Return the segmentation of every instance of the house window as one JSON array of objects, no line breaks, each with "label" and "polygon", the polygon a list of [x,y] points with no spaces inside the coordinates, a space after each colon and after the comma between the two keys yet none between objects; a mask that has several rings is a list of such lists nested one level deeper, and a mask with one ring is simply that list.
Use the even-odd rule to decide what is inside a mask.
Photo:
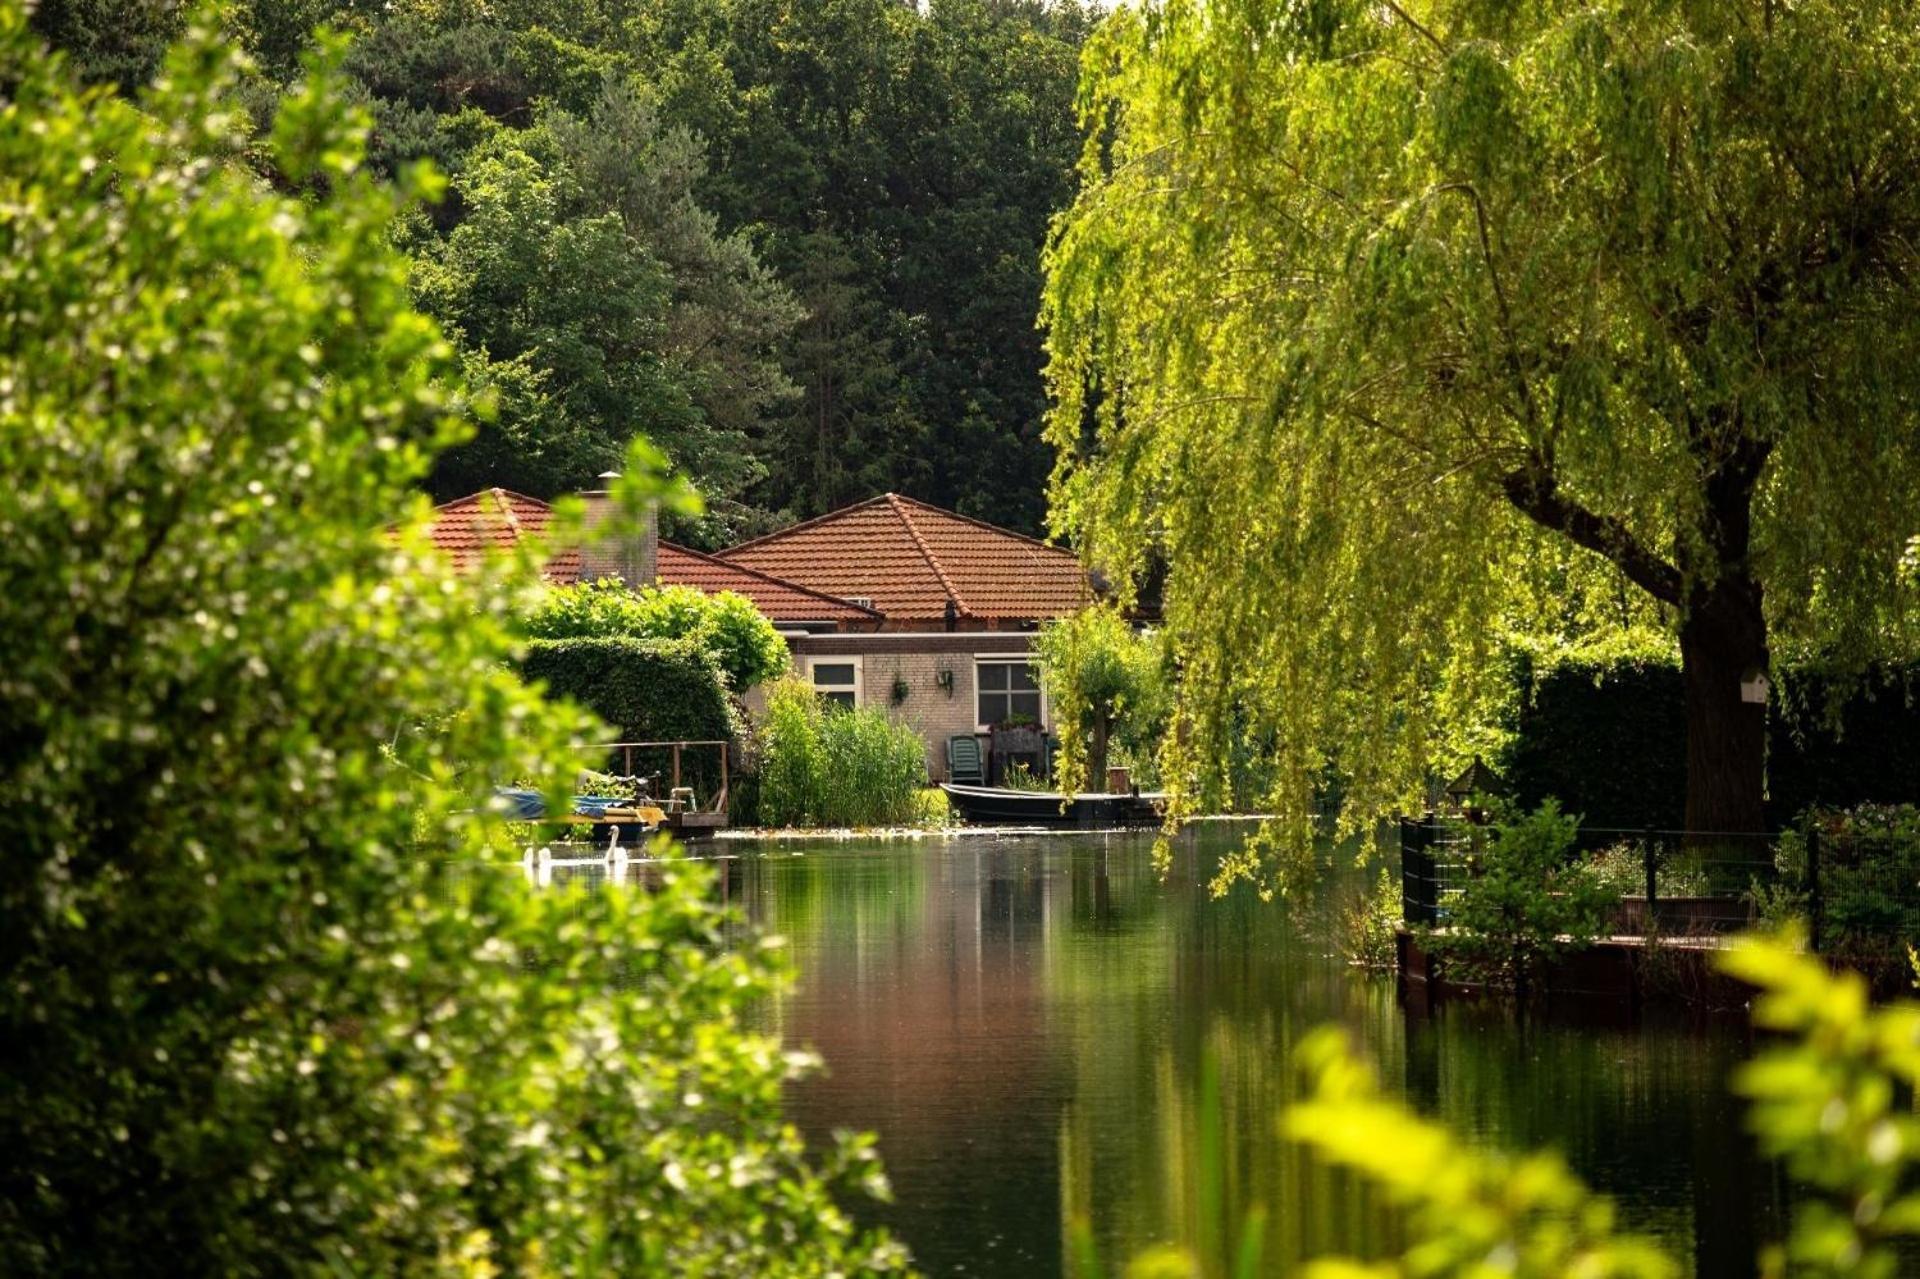
[{"label": "house window", "polygon": [[1037,671],[1026,658],[976,658],[977,722],[982,731],[1017,718],[1037,724],[1044,722],[1043,703]]},{"label": "house window", "polygon": [[862,680],[862,660],[857,657],[818,657],[807,660],[811,682],[822,698],[851,708],[859,705]]}]

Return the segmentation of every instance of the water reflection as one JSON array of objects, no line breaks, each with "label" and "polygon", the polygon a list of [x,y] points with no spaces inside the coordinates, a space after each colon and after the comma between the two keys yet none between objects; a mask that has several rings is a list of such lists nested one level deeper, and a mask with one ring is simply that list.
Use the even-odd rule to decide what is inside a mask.
[{"label": "water reflection", "polygon": [[1152,868],[1147,837],[1086,835],[777,847],[729,861],[725,889],[755,920],[793,940],[802,987],[770,1013],[786,1036],[822,1051],[830,1073],[798,1089],[793,1110],[810,1132],[862,1127],[878,1132],[898,1201],[873,1215],[900,1232],[930,1274],[1061,1275],[1067,1221],[1086,1219],[1107,1258],[1122,1258],[1155,1241],[1183,1241],[1223,1270],[1250,1207],[1265,1211],[1265,1255],[1274,1274],[1329,1249],[1375,1255],[1395,1242],[1393,1215],[1372,1195],[1277,1140],[1275,1119],[1294,1090],[1287,1054],[1300,1036],[1326,1021],[1341,1022],[1415,1103],[1490,1142],[1558,1145],[1584,1175],[1619,1199],[1628,1222],[1661,1236],[1702,1275],[1750,1275],[1757,1239],[1775,1232],[1777,1186],[1744,1137],[1723,1080],[1748,1047],[1744,1027],[1649,1019],[1633,1025],[1551,1015],[1523,1025],[1496,1007],[1401,1008],[1390,983],[1359,976],[1328,955],[1322,910],[1208,898],[1204,884],[1222,842],[1238,836],[1217,826],[1187,840],[1164,881]]}]

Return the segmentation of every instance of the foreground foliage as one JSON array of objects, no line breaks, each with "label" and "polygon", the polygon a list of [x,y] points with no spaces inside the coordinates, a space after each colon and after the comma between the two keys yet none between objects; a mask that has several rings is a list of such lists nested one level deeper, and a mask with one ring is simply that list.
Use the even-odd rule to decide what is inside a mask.
[{"label": "foreground foliage", "polygon": [[[1735,1086],[1751,1100],[1750,1120],[1766,1149],[1798,1184],[1787,1241],[1761,1249],[1757,1269],[1767,1276],[1891,1279],[1920,1233],[1920,1124],[1910,1102],[1920,1078],[1920,1005],[1908,1000],[1874,1009],[1858,975],[1832,972],[1801,950],[1798,936],[1742,939],[1722,960],[1725,970],[1759,988],[1755,1020],[1782,1036],[1740,1071]],[[1670,1279],[1683,1269],[1652,1240],[1620,1230],[1613,1204],[1584,1185],[1557,1153],[1512,1154],[1490,1150],[1386,1097],[1373,1070],[1353,1058],[1343,1034],[1328,1027],[1303,1042],[1295,1055],[1309,1076],[1311,1096],[1287,1110],[1284,1134],[1383,1192],[1405,1215],[1399,1251],[1373,1260],[1319,1258],[1305,1272],[1317,1279]],[[1204,1274],[1261,1274],[1257,1248],[1230,1267],[1207,1267],[1188,1249],[1159,1248],[1139,1256],[1126,1271],[1129,1279],[1199,1279]],[[1096,1279],[1102,1270],[1084,1233],[1077,1274]],[[1243,1236],[1257,1240],[1260,1221],[1250,1213]]]},{"label": "foreground foliage", "polygon": [[[8,0],[0,4],[0,306],[8,331],[0,362],[0,572],[10,599],[0,618],[0,1037],[0,1272],[23,1274],[843,1273],[901,1268],[895,1246],[855,1231],[830,1194],[846,1181],[881,1189],[868,1149],[855,1143],[816,1165],[778,1111],[782,1083],[805,1064],[742,1023],[743,1004],[780,987],[787,973],[766,948],[725,946],[705,869],[666,861],[655,891],[572,899],[528,893],[512,876],[476,866],[494,827],[475,816],[496,781],[533,776],[558,793],[586,719],[540,701],[508,671],[516,630],[504,604],[531,580],[533,562],[452,578],[413,528],[397,546],[383,531],[452,428],[444,421],[446,346],[416,312],[388,230],[401,198],[360,171],[364,121],[339,109],[340,83],[323,69],[282,100],[270,140],[249,140],[231,94],[239,69],[219,34],[199,24],[139,108],[106,93],[77,94]],[[258,144],[310,198],[275,195],[236,161]]]},{"label": "foreground foliage", "polygon": [[[1677,641],[1689,683],[1688,828],[1700,831],[1761,829],[1765,718],[1739,686],[1791,645],[1852,669],[1913,641],[1911,608],[1897,581],[1920,481],[1912,414],[1920,347],[1910,247],[1920,232],[1920,40],[1905,4],[1874,2],[1486,5],[1475,0],[1289,5],[1237,0],[1150,0],[1105,22],[1083,61],[1084,187],[1051,245],[1047,295],[1058,523],[1122,580],[1166,559],[1165,617],[1181,670],[1182,811],[1222,789],[1226,742],[1244,725],[1274,741],[1282,769],[1270,801],[1303,853],[1315,794],[1335,770],[1355,827],[1410,801],[1444,745],[1489,695],[1497,622],[1590,632],[1656,624]],[[1229,873],[1274,878],[1274,864],[1241,861]]]}]

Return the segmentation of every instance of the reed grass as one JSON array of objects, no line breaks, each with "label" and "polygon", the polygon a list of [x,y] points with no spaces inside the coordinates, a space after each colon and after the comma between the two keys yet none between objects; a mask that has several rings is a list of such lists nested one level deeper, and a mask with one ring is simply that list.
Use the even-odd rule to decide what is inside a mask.
[{"label": "reed grass", "polygon": [[926,784],[925,749],[919,734],[876,708],[848,708],[822,701],[809,684],[799,680],[783,680],[770,689],[760,737],[760,821],[773,826],[853,826],[910,825],[922,816],[921,790]]}]

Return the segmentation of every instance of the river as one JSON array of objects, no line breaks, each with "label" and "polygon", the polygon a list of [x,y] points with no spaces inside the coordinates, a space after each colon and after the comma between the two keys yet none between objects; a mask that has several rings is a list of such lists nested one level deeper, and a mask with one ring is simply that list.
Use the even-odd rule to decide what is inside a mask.
[{"label": "river", "polygon": [[1337,1022],[1379,1069],[1390,1090],[1488,1144],[1557,1147],[1586,1179],[1615,1198],[1627,1224],[1657,1236],[1698,1276],[1751,1275],[1757,1241],[1778,1231],[1781,1189],[1776,1171],[1756,1157],[1726,1077],[1752,1046],[1744,1023],[1673,1014],[1632,1018],[1609,1008],[1549,1009],[1522,1022],[1501,1005],[1456,1001],[1428,1008],[1398,1000],[1392,980],[1353,970],[1332,951],[1326,905],[1265,905],[1244,892],[1215,901],[1205,884],[1219,850],[1245,834],[1231,825],[1206,825],[1184,837],[1165,877],[1152,866],[1150,836],[1080,834],[729,845],[727,888],[754,921],[791,939],[802,980],[773,1013],[784,1036],[821,1052],[829,1070],[795,1090],[794,1114],[807,1131],[874,1130],[896,1194],[893,1205],[865,1215],[894,1229],[930,1275],[1065,1275],[1069,1221],[1085,1220],[1108,1269],[1157,1241],[1190,1245],[1220,1274],[1252,1207],[1264,1208],[1266,1271],[1284,1275],[1300,1258],[1336,1250],[1375,1254],[1395,1241],[1395,1215],[1368,1189],[1318,1167],[1277,1135],[1276,1120],[1299,1086],[1289,1050],[1312,1027]]}]

